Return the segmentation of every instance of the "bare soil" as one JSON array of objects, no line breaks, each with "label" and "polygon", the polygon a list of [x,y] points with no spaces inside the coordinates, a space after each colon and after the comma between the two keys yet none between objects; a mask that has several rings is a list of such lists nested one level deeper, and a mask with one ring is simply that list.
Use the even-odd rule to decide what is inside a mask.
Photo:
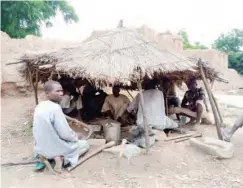
[{"label": "bare soil", "polygon": [[[118,166],[116,156],[106,153],[102,153],[92,158],[70,173],[67,178],[62,178],[51,174],[47,171],[40,173],[33,172],[33,166],[1,167],[2,188],[38,188],[43,187],[48,188],[56,187],[83,188],[81,187],[90,188],[107,187],[146,188],[153,187],[157,188],[168,187],[178,188],[185,187],[194,188],[206,187],[239,188],[243,187],[243,130],[241,129],[234,136],[232,142],[235,144],[236,150],[233,158],[228,160],[218,160],[200,151],[195,150],[195,148],[191,148],[188,142],[175,143],[171,142],[157,142],[151,149],[149,155],[142,155],[134,158],[129,161],[123,158]],[[25,161],[32,160],[33,154],[33,140],[29,121],[32,115],[34,104],[34,100],[33,96],[22,97],[14,96],[4,96],[1,101],[2,105],[1,141],[2,147],[1,163]],[[242,114],[243,108],[241,108],[220,103],[220,106],[223,112],[224,117],[229,119],[232,124],[236,118],[236,114]],[[216,130],[214,126],[201,126],[200,128],[204,135],[216,137]]]}]

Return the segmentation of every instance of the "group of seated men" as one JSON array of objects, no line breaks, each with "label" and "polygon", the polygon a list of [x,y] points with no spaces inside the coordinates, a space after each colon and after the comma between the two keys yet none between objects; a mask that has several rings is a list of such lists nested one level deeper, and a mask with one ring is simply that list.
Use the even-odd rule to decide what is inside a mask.
[{"label": "group of seated men", "polygon": [[63,96],[61,101],[60,104],[63,111],[66,115],[87,121],[92,120],[93,118],[101,116],[101,109],[107,95],[103,90],[97,89],[90,84],[89,82],[81,80],[67,79],[67,78],[60,81],[59,81],[62,86],[63,90]]},{"label": "group of seated men", "polygon": [[[164,80],[163,88],[159,89],[156,88],[156,81],[150,81],[144,84],[144,91],[142,92],[144,100],[144,109],[142,109],[142,106],[139,93],[131,102],[127,96],[120,94],[120,90],[119,86],[114,86],[112,90],[113,94],[107,96],[104,103],[101,111],[103,115],[109,116],[111,118],[118,121],[122,124],[126,124],[128,119],[129,114],[136,114],[136,124],[139,126],[143,126],[144,122],[144,115],[148,125],[152,127],[156,128],[160,130],[177,128],[179,124],[169,118],[168,119],[168,115],[176,114],[178,120],[180,121],[182,115],[190,118],[189,125],[194,125],[193,128],[197,125],[201,123],[208,124],[212,124],[208,112],[207,104],[205,100],[205,94],[203,89],[197,87],[196,79],[190,79],[187,85],[189,90],[185,93],[181,105],[179,99],[176,95],[175,91],[174,86],[169,80]],[[165,105],[169,106],[168,107],[168,112],[166,113]]]},{"label": "group of seated men", "polygon": [[[168,79],[164,79],[162,83],[163,87],[156,88],[157,84],[154,80],[144,83],[144,89],[143,93],[144,101],[144,113],[147,120],[151,126],[160,127],[160,129],[175,127],[174,123],[168,123],[168,115],[176,114],[177,120],[181,122],[181,116],[185,116],[190,118],[189,124],[197,125],[201,122],[205,124],[212,124],[208,112],[207,104],[205,100],[205,94],[203,89],[197,87],[196,79],[193,78],[188,81],[187,86],[189,90],[185,94],[181,103],[175,92],[175,85]],[[75,86],[69,83],[67,88],[63,83],[64,95],[61,104],[64,114],[71,116],[77,116],[77,111],[82,120],[90,120],[96,117],[104,116],[119,121],[122,125],[128,123],[127,121],[131,114],[137,113],[136,123],[142,125],[143,118],[139,94],[131,102],[127,96],[120,94],[120,87],[116,84],[112,89],[112,94],[107,96],[107,94],[101,90],[94,89],[91,84],[87,83],[81,86],[79,85]]]},{"label": "group of seated men", "polygon": [[[78,136],[69,126],[63,112],[70,113],[64,107],[63,97],[66,95],[70,96],[70,93],[75,93],[73,89],[63,95],[63,88],[59,82],[49,81],[45,83],[44,89],[48,100],[40,103],[35,109],[33,127],[33,133],[35,140],[35,151],[40,157],[40,163],[37,164],[45,167],[44,160],[47,159],[54,159],[56,163],[54,169],[58,172],[61,170],[63,163],[70,163],[72,167],[78,164],[78,157],[88,151],[89,147],[86,141],[79,140]],[[143,106],[140,94],[139,94],[131,101],[124,95],[120,94],[120,90],[119,86],[114,86],[112,89],[113,94],[108,96],[103,97],[104,101],[99,109],[102,115],[107,116],[122,123],[126,123],[127,118],[126,117],[127,114],[134,114],[136,117],[136,125],[141,128],[144,128],[144,119],[150,128],[154,128],[159,130],[172,129],[178,128],[178,123],[169,118],[165,112],[165,104],[164,95],[168,95],[155,87],[158,85],[152,80],[144,84],[144,90],[142,91],[143,99]],[[186,93],[182,101],[182,108],[177,105],[178,100],[174,99],[173,105],[169,106],[169,114],[173,113],[190,117],[191,119],[190,123],[199,124],[202,120],[205,123],[210,123],[207,115],[207,111],[203,101],[205,97],[203,90],[197,87],[196,81],[195,79],[191,79],[188,84],[189,89]],[[85,87],[90,87],[90,85],[85,85],[85,86],[80,94],[84,96]],[[88,99],[88,104],[93,103],[96,101],[91,102]],[[92,109],[92,105],[88,107]],[[63,105],[61,108],[60,103]],[[96,110],[99,111],[98,107]]]},{"label": "group of seated men", "polygon": [[[44,86],[44,88],[47,100],[40,103],[35,107],[33,126],[33,134],[35,141],[35,145],[34,150],[40,160],[36,167],[37,169],[41,169],[45,167],[47,159],[54,159],[55,163],[54,170],[59,173],[62,173],[62,168],[63,164],[69,164],[73,166],[77,165],[79,156],[82,155],[89,150],[89,146],[86,140],[81,140],[75,132],[71,129],[59,104],[62,100],[63,94],[63,89],[59,82],[53,81],[47,81]],[[136,116],[136,125],[143,128],[145,119],[150,127],[161,130],[168,128],[177,128],[179,124],[167,117],[165,113],[164,96],[163,92],[157,89],[155,81],[151,81],[145,84],[143,93],[143,105],[142,105],[139,94],[135,97],[131,103],[127,97],[120,94],[120,90],[118,86],[113,87],[113,94],[107,97],[102,108],[102,112],[107,115],[118,121],[122,121],[124,113],[131,113],[135,112]],[[189,89],[186,93],[182,101],[182,108],[173,106],[168,108],[170,113],[176,113],[180,116],[181,114],[190,117],[191,119],[190,123],[198,124],[201,120],[210,124],[207,114],[207,109],[202,101],[206,98],[205,97],[203,90],[197,87],[196,81],[195,79],[191,79],[188,84]],[[243,126],[243,115],[236,122],[231,130],[223,131],[223,135],[225,140],[229,141],[236,130]]]}]

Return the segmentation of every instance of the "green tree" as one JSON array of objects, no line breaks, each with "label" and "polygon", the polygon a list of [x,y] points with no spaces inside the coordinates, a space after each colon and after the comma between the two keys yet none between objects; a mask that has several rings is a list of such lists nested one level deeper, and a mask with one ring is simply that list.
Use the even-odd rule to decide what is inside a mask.
[{"label": "green tree", "polygon": [[32,35],[41,36],[41,32],[40,29],[42,24],[44,24],[48,27],[52,27],[51,18],[55,17],[57,11],[61,12],[66,23],[78,22],[78,17],[75,12],[73,7],[65,1],[49,1],[39,0],[37,1],[1,1],[1,30],[7,33],[10,37],[15,38],[23,38],[28,35]]},{"label": "green tree", "polygon": [[179,37],[180,35],[183,41],[183,48],[186,49],[208,49],[207,47],[199,42],[198,41],[193,44],[190,43],[188,35],[186,31],[184,30],[180,30],[178,33]]},{"label": "green tree", "polygon": [[233,30],[229,32],[226,34],[221,34],[215,41],[213,45],[212,45],[214,49],[228,53],[228,55],[229,67],[234,69],[238,71],[239,73],[243,75],[243,33],[243,29],[233,29]]},{"label": "green tree", "polygon": [[226,34],[221,34],[215,41],[213,45],[213,48],[221,51],[229,53],[230,52],[238,52],[242,51],[241,49],[243,46],[243,29],[233,29],[233,30]]}]

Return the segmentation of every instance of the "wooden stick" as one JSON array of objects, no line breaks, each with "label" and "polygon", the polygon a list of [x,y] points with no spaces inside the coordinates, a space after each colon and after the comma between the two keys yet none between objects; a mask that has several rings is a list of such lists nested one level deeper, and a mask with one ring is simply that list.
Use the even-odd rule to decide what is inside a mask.
[{"label": "wooden stick", "polygon": [[92,157],[99,153],[103,150],[110,147],[115,146],[116,143],[113,141],[110,142],[98,148],[94,151],[90,153],[89,153],[85,156],[79,160],[77,165],[73,167],[68,168],[68,171],[72,171],[73,170],[87,160]]},{"label": "wooden stick", "polygon": [[216,111],[217,110],[220,121],[221,125],[223,124],[223,119],[220,112],[217,102],[212,92],[211,94],[216,107]]},{"label": "wooden stick", "polygon": [[85,123],[78,120],[74,118],[68,117],[70,116],[65,115],[66,119],[70,121],[72,121],[78,124],[79,124],[89,130],[89,133],[87,137],[82,140],[87,140],[91,135],[93,132],[89,126],[87,126],[89,125]]},{"label": "wooden stick", "polygon": [[142,86],[141,82],[138,82],[137,84],[138,86],[140,97],[142,108],[143,116],[143,120],[145,132],[145,136],[146,148],[146,154],[148,154],[149,150],[149,142],[148,129],[147,120],[145,116],[144,104],[144,100],[142,90]]},{"label": "wooden stick", "polygon": [[125,145],[127,142],[127,141],[128,140],[124,139],[123,138],[121,146],[121,150],[119,154],[119,157],[117,158],[121,158],[123,154]]},{"label": "wooden stick", "polygon": [[134,98],[131,93],[130,93],[128,89],[126,89],[127,92],[132,99],[134,99]]},{"label": "wooden stick", "polygon": [[36,70],[36,80],[34,88],[35,93],[34,91],[35,95],[35,101],[37,106],[38,102],[38,70]]},{"label": "wooden stick", "polygon": [[217,114],[215,105],[212,97],[210,88],[206,80],[204,72],[201,61],[201,59],[199,59],[198,63],[200,70],[200,71],[204,85],[206,89],[209,99],[212,109],[215,121],[217,133],[218,134],[218,138],[221,140],[223,140],[222,135],[220,128],[220,124]]},{"label": "wooden stick", "polygon": [[34,84],[32,78],[32,74],[28,63],[27,65],[28,70],[29,76],[28,74],[29,80],[29,81],[34,92],[35,100],[36,106],[38,103],[38,101],[36,99],[36,92]]},{"label": "wooden stick", "polygon": [[13,166],[26,165],[34,164],[38,162],[39,161],[30,161],[26,162],[22,162],[12,163],[13,162],[1,164],[1,166],[7,167],[8,166]]},{"label": "wooden stick", "polygon": [[19,62],[6,63],[6,65],[7,65],[20,64],[25,63],[27,62],[21,61]]},{"label": "wooden stick", "polygon": [[127,142],[127,140],[125,139],[123,139],[121,144],[121,148],[118,156],[116,165],[119,166],[120,166],[120,161],[122,157],[124,152],[124,148]]},{"label": "wooden stick", "polygon": [[190,134],[181,135],[173,137],[167,138],[163,141],[167,141],[165,142],[169,141],[179,139],[187,137],[190,137],[196,134],[194,133],[188,133]]},{"label": "wooden stick", "polygon": [[165,100],[165,106],[166,110],[165,108],[166,112],[166,116],[168,116],[169,111],[168,106],[168,100],[167,95],[166,93]]},{"label": "wooden stick", "polygon": [[199,133],[194,135],[193,136],[179,139],[175,140],[175,143],[177,143],[188,140],[191,138],[202,137],[202,135],[203,134]]}]

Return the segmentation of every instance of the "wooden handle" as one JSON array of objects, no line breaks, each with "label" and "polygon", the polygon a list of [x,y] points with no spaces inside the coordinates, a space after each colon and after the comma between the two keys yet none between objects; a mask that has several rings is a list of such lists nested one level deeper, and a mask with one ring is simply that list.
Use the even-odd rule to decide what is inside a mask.
[{"label": "wooden handle", "polygon": [[123,154],[125,145],[127,142],[127,140],[125,139],[122,140],[121,149],[119,154],[119,158],[121,158]]},{"label": "wooden handle", "polygon": [[99,153],[103,150],[110,147],[115,146],[116,143],[114,141],[110,141],[112,142],[107,143],[104,145],[98,148],[94,151],[90,153],[89,153],[85,156],[79,160],[77,165],[73,167],[68,168],[68,171],[72,171],[73,170],[78,166],[80,165],[87,160],[92,157]]},{"label": "wooden handle", "polygon": [[169,141],[183,138],[190,137],[196,134],[194,133],[191,133],[187,134],[178,136],[170,137],[171,138],[166,138],[165,141]]},{"label": "wooden handle", "polygon": [[66,119],[70,121],[72,121],[78,124],[79,124],[84,127],[88,129],[89,132],[86,138],[83,138],[83,140],[87,140],[92,134],[93,132],[89,126],[85,123],[78,120],[74,118],[68,117],[70,116],[65,115]]},{"label": "wooden handle", "polygon": [[202,137],[202,134],[200,133],[198,134],[196,134],[190,137],[187,137],[175,140],[175,143],[177,143],[185,141],[191,139],[191,138]]}]

